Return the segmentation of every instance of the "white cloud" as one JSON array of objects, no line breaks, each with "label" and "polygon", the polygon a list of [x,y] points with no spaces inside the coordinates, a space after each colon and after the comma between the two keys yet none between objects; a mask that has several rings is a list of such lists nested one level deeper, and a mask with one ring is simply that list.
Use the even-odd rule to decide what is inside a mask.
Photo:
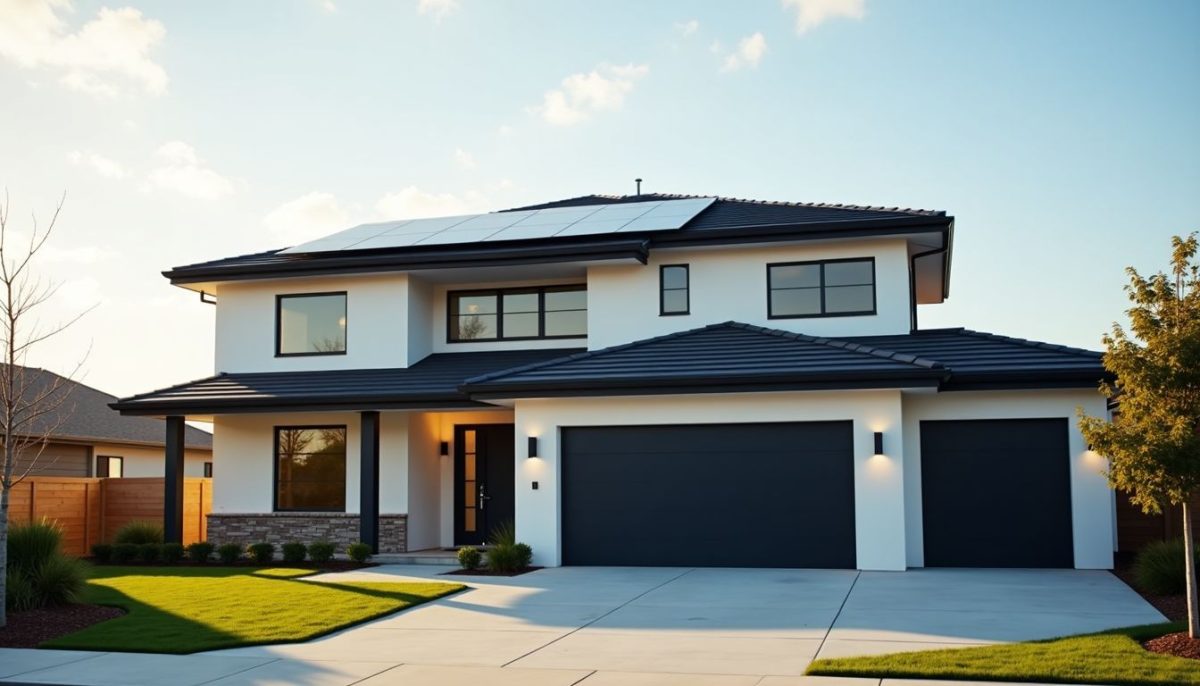
[{"label": "white cloud", "polygon": [[454,158],[459,167],[465,170],[470,170],[476,168],[477,162],[471,154],[461,148],[456,148],[454,154]]},{"label": "white cloud", "polygon": [[685,22],[679,22],[674,25],[675,32],[685,38],[693,35],[698,31],[700,26],[699,21],[695,19],[692,19]]},{"label": "white cloud", "polygon": [[724,72],[731,72],[747,67],[757,67],[767,49],[766,39],[760,31],[741,39],[736,49],[727,55],[721,69]]},{"label": "white cloud", "polygon": [[782,0],[783,8],[795,11],[795,26],[797,33],[802,34],[831,19],[839,18],[856,19],[862,19],[865,15],[865,0]]},{"label": "white cloud", "polygon": [[276,240],[294,245],[342,230],[353,224],[349,211],[341,206],[334,195],[324,192],[311,192],[281,205],[266,215],[263,220],[264,225]]},{"label": "white cloud", "polygon": [[437,22],[457,12],[460,8],[459,0],[418,0],[417,9],[418,14],[430,16]]},{"label": "white cloud", "polygon": [[620,109],[626,96],[633,88],[636,81],[648,73],[649,65],[635,65],[631,63],[623,66],[601,65],[590,72],[573,74],[563,79],[561,88],[544,93],[542,105],[531,108],[549,123],[560,126],[568,126],[584,121],[593,113],[599,111],[612,111]]},{"label": "white cloud", "polygon": [[424,191],[415,186],[408,186],[396,192],[384,195],[376,204],[376,211],[385,219],[403,219],[458,215],[475,213],[485,211],[487,202],[479,192],[469,191],[462,195],[447,193],[435,193]]},{"label": "white cloud", "polygon": [[86,166],[105,178],[122,179],[128,175],[122,165],[115,161],[93,152],[85,152],[76,150],[68,154],[68,161],[77,166]]},{"label": "white cloud", "polygon": [[114,97],[132,84],[150,95],[160,95],[166,91],[168,80],[165,70],[150,57],[150,52],[161,43],[165,35],[165,28],[159,21],[144,18],[140,11],[131,7],[115,9],[101,8],[95,17],[72,33],[60,15],[72,11],[68,0],[0,0],[0,56],[28,69],[43,68],[58,72],[60,82],[69,88],[105,97]]},{"label": "white cloud", "polygon": [[148,173],[148,182],[151,187],[174,191],[198,199],[215,199],[232,194],[236,189],[233,181],[223,176],[207,166],[198,156],[193,147],[181,141],[171,141],[160,147],[155,154],[162,165]]},{"label": "white cloud", "polygon": [[326,13],[336,13],[338,9],[336,3],[332,0],[323,0],[320,2],[320,6]]}]

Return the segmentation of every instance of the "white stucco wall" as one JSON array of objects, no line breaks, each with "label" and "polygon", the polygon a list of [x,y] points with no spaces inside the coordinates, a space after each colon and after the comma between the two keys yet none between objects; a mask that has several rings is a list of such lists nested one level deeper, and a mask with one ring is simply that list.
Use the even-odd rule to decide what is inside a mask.
[{"label": "white stucco wall", "polygon": [[[261,372],[402,367],[408,364],[408,276],[402,273],[393,274],[225,283],[219,287],[216,320],[215,368],[217,372]],[[276,295],[347,291],[347,354],[335,355],[275,357]]]},{"label": "white stucco wall", "polygon": [[[589,303],[589,348],[594,349],[731,320],[812,335],[837,336],[908,333],[910,329],[910,296],[907,245],[903,239],[869,241],[785,244],[707,249],[652,250],[648,265],[596,265],[588,269]],[[876,315],[780,319],[767,318],[767,264],[857,257],[875,257]],[[670,316],[659,315],[659,266],[665,264],[689,264],[690,314]]]},{"label": "white stucco wall", "polygon": [[[155,447],[111,444],[94,444],[93,449],[93,460],[98,456],[114,456],[123,458],[123,477],[163,477],[165,472],[165,456],[164,449]],[[204,463],[213,460],[209,451],[185,450],[185,477],[204,477]],[[92,470],[96,469],[93,463]]]},{"label": "white stucco wall", "polygon": [[[1068,444],[1070,465],[1071,500],[1075,565],[1079,569],[1112,569],[1114,506],[1113,495],[1103,474],[1107,464],[1102,457],[1086,449],[1086,442],[1078,428],[1075,409],[1082,406],[1091,416],[1106,416],[1106,400],[1095,390],[1031,390],[1027,391],[967,391],[936,394],[905,393],[903,404],[906,483],[905,510],[908,566],[924,566],[919,424],[922,420],[1064,418],[1069,422]],[[986,473],[978,476],[986,480]]]},{"label": "white stucco wall", "polygon": [[[560,427],[587,426],[853,420],[854,440],[856,543],[857,565],[864,570],[903,570],[906,563],[904,512],[904,463],[900,391],[871,391],[748,394],[518,400],[516,406],[517,469],[516,474],[516,522],[518,538],[534,547],[536,564],[554,566],[561,564],[560,495]],[[538,435],[540,458],[526,459],[525,438]],[[876,430],[884,432],[886,456],[873,456],[873,434]],[[535,492],[530,485],[535,479],[541,485]]]}]

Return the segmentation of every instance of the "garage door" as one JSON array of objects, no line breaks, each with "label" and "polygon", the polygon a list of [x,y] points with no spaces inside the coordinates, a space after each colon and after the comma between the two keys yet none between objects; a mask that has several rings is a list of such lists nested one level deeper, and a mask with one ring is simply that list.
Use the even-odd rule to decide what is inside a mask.
[{"label": "garage door", "polygon": [[562,432],[562,532],[564,565],[711,566],[855,568],[853,441],[851,422],[796,423],[564,428]]},{"label": "garage door", "polygon": [[1067,419],[1050,419],[955,421],[922,421],[920,427],[925,566],[978,567],[1073,567],[1073,555]]}]

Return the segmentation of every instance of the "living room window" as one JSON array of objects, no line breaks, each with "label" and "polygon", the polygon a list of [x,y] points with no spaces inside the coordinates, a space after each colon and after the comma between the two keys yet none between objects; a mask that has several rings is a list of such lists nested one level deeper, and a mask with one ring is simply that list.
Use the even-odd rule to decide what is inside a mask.
[{"label": "living room window", "polygon": [[864,315],[876,314],[874,266],[874,258],[855,258],[851,259],[768,264],[768,313],[770,318],[789,318]]},{"label": "living room window", "polygon": [[327,355],[346,354],[347,300],[346,292],[279,295],[276,300],[276,356]]},{"label": "living room window", "polygon": [[101,455],[96,457],[96,477],[121,478],[123,475],[123,458],[116,456],[105,456]]},{"label": "living room window", "polygon": [[690,298],[689,294],[690,282],[689,266],[684,264],[676,265],[661,265],[660,270],[660,316],[689,314],[690,304]]},{"label": "living room window", "polygon": [[448,308],[447,341],[454,342],[571,338],[584,337],[587,333],[587,294],[585,285],[556,286],[448,292]]},{"label": "living room window", "polygon": [[275,511],[344,511],[346,484],[346,426],[302,426],[298,427],[276,427],[275,435]]}]

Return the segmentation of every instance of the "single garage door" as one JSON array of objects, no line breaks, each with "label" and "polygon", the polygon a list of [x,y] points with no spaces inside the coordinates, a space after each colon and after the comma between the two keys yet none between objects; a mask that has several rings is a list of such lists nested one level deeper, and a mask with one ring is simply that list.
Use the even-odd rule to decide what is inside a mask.
[{"label": "single garage door", "polygon": [[564,565],[590,565],[855,568],[853,439],[851,422],[836,422],[564,428],[562,432],[562,533]]},{"label": "single garage door", "polygon": [[949,421],[922,421],[920,427],[925,566],[976,567],[1073,567],[1073,551],[1067,419],[1045,419]]}]

